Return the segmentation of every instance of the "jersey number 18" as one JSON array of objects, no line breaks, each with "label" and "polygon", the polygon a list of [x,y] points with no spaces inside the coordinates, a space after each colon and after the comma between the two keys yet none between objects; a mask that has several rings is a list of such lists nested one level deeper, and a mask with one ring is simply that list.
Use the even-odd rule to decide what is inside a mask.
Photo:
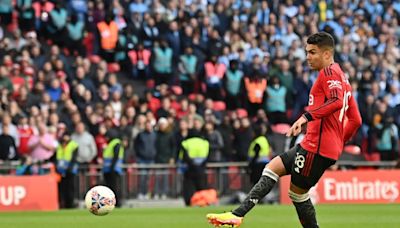
[{"label": "jersey number 18", "polygon": [[345,113],[349,107],[349,100],[351,96],[351,92],[347,91],[344,91],[343,102],[341,110],[340,109],[339,121],[342,122],[344,117]]}]

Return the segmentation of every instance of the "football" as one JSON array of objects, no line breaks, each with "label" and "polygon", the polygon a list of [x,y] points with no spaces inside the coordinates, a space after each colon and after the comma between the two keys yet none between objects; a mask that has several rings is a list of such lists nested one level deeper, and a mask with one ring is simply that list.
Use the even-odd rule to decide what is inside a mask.
[{"label": "football", "polygon": [[109,188],[105,186],[96,186],[92,188],[86,193],[85,200],[86,207],[92,214],[101,216],[106,215],[111,212],[114,208],[116,203],[116,200],[114,192]]}]

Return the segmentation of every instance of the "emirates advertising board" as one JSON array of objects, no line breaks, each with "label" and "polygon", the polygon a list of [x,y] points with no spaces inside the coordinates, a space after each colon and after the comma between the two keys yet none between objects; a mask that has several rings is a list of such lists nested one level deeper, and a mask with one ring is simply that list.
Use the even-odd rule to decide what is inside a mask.
[{"label": "emirates advertising board", "polygon": [[[365,204],[388,203],[400,203],[400,170],[358,170],[354,171],[327,171],[319,181],[317,185],[310,190],[310,197],[314,204],[347,204]],[[288,191],[290,183],[290,176],[286,176],[280,179],[280,188],[281,204],[290,204],[292,203],[288,195]]]}]

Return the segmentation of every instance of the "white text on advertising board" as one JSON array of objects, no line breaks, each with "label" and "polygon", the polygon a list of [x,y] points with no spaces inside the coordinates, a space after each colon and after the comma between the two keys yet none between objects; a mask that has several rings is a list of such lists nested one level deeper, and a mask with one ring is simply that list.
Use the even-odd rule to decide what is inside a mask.
[{"label": "white text on advertising board", "polygon": [[8,206],[13,205],[19,205],[22,199],[25,198],[26,194],[26,190],[25,187],[16,185],[17,186],[0,186],[0,205]]},{"label": "white text on advertising board", "polygon": [[323,179],[324,189],[324,196],[326,200],[382,200],[395,201],[399,196],[399,187],[397,181],[382,181],[378,180],[372,181],[360,181],[355,177],[350,181],[338,181],[333,178],[327,178]]}]

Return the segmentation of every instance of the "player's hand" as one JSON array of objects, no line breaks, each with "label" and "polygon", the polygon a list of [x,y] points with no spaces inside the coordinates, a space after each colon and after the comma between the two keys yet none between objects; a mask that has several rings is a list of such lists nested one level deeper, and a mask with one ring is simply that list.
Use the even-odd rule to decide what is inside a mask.
[{"label": "player's hand", "polygon": [[294,123],[286,134],[287,138],[288,137],[296,136],[300,134],[302,130],[302,125],[306,123],[307,123],[307,119],[303,116],[302,116]]}]

